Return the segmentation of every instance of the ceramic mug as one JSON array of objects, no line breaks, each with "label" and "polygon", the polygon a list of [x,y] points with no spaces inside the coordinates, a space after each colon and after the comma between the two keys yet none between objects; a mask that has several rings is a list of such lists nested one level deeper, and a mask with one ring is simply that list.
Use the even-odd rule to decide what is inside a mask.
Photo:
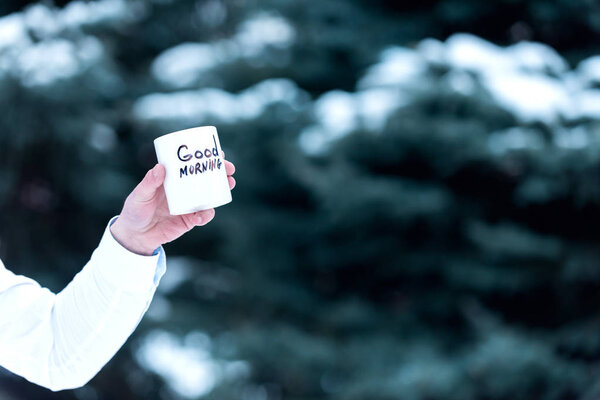
[{"label": "ceramic mug", "polygon": [[158,161],[166,170],[166,175],[164,187],[171,216],[185,214],[217,207],[229,203],[232,199],[217,131],[214,126],[203,126],[179,131],[164,135],[155,139],[154,144]]}]

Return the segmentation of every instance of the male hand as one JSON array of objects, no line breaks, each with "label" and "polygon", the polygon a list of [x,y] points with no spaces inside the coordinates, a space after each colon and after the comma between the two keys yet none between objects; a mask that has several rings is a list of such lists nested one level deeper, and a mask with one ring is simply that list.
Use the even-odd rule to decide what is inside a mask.
[{"label": "male hand", "polygon": [[[151,255],[156,248],[165,243],[175,240],[196,226],[205,225],[214,218],[215,210],[211,209],[183,215],[170,215],[168,207],[163,184],[166,172],[163,165],[158,164],[149,171],[140,183],[127,198],[119,217],[110,228],[113,236],[121,245],[130,251],[142,255]],[[225,161],[225,166],[230,188],[232,190],[236,183],[232,176],[235,171],[235,167],[230,161]]]}]

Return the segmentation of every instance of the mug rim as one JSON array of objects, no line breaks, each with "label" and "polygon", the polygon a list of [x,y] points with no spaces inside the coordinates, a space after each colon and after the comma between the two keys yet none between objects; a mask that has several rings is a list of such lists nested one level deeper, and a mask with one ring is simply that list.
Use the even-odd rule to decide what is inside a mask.
[{"label": "mug rim", "polygon": [[197,130],[203,130],[206,128],[213,128],[209,130],[214,130],[214,133],[217,133],[217,130],[215,126],[211,125],[206,125],[208,126],[199,126],[171,132],[160,136],[154,139],[153,142],[156,144],[159,140],[167,137],[173,135],[187,133]]}]

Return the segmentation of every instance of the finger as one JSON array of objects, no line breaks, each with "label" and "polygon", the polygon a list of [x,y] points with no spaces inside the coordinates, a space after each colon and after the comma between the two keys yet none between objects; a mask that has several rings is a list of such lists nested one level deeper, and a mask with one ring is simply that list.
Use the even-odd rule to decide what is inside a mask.
[{"label": "finger", "polygon": [[141,182],[137,186],[132,193],[134,200],[141,202],[146,202],[151,201],[155,197],[157,190],[163,183],[166,175],[166,171],[163,165],[158,164],[150,170],[149,170]]},{"label": "finger", "polygon": [[234,164],[228,161],[225,161],[225,167],[227,175],[232,175],[234,174],[236,169]]},{"label": "finger", "polygon": [[234,188],[236,186],[236,182],[235,178],[234,178],[230,176],[228,176],[228,181],[230,189],[230,190]]},{"label": "finger", "polygon": [[195,213],[189,213],[191,214],[186,214],[178,216],[184,224],[185,226],[186,231],[189,231],[195,227],[197,221]]},{"label": "finger", "polygon": [[194,224],[197,226],[201,226],[205,225],[211,221],[214,218],[215,214],[215,210],[213,209],[207,209],[209,210],[205,210],[199,211],[194,213]]}]

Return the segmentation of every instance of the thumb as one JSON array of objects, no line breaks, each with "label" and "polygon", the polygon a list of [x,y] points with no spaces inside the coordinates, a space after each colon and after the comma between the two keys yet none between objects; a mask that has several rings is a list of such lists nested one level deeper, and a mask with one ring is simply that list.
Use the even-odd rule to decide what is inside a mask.
[{"label": "thumb", "polygon": [[166,171],[163,165],[158,164],[150,170],[149,170],[143,179],[133,191],[133,197],[136,201],[143,202],[147,202],[152,200],[155,196],[157,190],[163,183],[166,175]]}]

